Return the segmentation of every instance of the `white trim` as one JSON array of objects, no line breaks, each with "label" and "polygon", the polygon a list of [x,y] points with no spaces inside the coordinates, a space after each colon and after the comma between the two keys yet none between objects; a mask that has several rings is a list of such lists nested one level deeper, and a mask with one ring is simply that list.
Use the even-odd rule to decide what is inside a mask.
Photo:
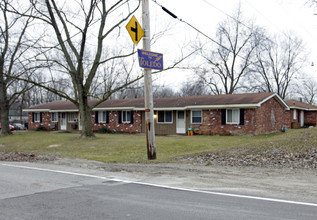
[{"label": "white trim", "polygon": [[264,99],[260,102],[258,103],[260,107],[261,104],[262,106],[262,104],[270,99],[275,97],[280,104],[284,105],[285,109],[286,110],[290,110],[289,106],[284,102],[284,100],[277,94],[275,93],[270,96]]},{"label": "white trim", "polygon": [[[240,123],[240,108],[229,108],[231,109],[226,109],[226,124],[229,124],[234,125],[232,124],[239,125]],[[234,111],[232,110],[238,110],[238,121],[236,122],[228,122],[228,110]]]},{"label": "white trim", "polygon": [[[128,110],[126,111],[130,110],[132,111],[136,109],[137,108],[131,107],[109,107],[103,108],[99,107],[101,108],[93,108],[92,111],[113,111]],[[145,110],[145,108],[142,109]]]},{"label": "white trim", "polygon": [[103,123],[104,124],[108,122],[106,120],[107,118],[108,117],[104,118],[103,115],[104,112],[107,114],[108,111],[97,111],[98,113],[98,123]]},{"label": "white trim", "polygon": [[317,111],[317,109],[310,109],[302,107],[294,106],[290,106],[289,105],[290,109],[294,109],[308,111]]},{"label": "white trim", "polygon": [[[202,124],[203,122],[203,113],[202,109],[193,109],[195,110],[191,110],[191,116],[190,121],[191,119],[191,124]],[[192,118],[193,118],[192,112],[194,111],[200,111],[201,113],[201,122],[193,122]]]},{"label": "white trim", "polygon": [[[41,122],[41,112],[34,112],[33,117],[34,117],[33,120],[35,122]],[[36,118],[37,120],[34,119]],[[36,114],[36,117],[35,116]]]},{"label": "white trim", "polygon": [[193,110],[200,109],[217,109],[234,108],[246,108],[250,109],[251,108],[256,108],[261,106],[258,104],[229,104],[227,105],[206,105],[188,106],[184,109],[188,110],[195,109]]},{"label": "white trim", "polygon": [[79,112],[79,110],[71,109],[69,110],[51,110],[48,112]]},{"label": "white trim", "polygon": [[21,111],[26,112],[48,112],[51,110],[49,109],[24,109]]},{"label": "white trim", "polygon": [[[58,117],[58,112],[51,112],[51,122],[57,122],[58,122],[59,116]],[[53,113],[57,115],[57,120],[55,120],[53,121],[53,116],[52,118],[53,114]]]},{"label": "white trim", "polygon": [[[124,110],[122,111],[121,112],[121,123],[124,124],[130,124],[131,122],[131,113],[134,114],[129,110]],[[125,114],[126,118],[125,122],[123,119],[123,114]],[[130,115],[129,120],[127,114],[129,111]]]}]

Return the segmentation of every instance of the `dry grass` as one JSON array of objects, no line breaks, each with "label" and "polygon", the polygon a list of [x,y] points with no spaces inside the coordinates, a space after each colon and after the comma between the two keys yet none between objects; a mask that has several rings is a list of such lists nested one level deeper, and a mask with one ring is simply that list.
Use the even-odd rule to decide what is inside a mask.
[{"label": "dry grass", "polygon": [[[111,134],[96,134],[97,138],[80,140],[78,134],[45,132],[30,132],[17,132],[13,135],[6,137],[0,139],[0,151],[7,152],[19,152],[45,154],[63,157],[70,157],[81,158],[106,162],[128,162],[135,163],[139,162],[143,163],[148,162],[147,158],[145,136],[141,135]],[[246,149],[258,152],[276,148],[285,150],[289,152],[302,152],[310,148],[317,146],[317,129],[310,129],[290,130],[284,133],[256,136],[254,137],[240,136],[160,136],[156,137],[157,156],[158,158],[155,162],[176,162],[175,158],[188,155],[195,155],[208,152],[214,152],[225,151],[230,153],[230,151],[235,152],[240,149]]]}]

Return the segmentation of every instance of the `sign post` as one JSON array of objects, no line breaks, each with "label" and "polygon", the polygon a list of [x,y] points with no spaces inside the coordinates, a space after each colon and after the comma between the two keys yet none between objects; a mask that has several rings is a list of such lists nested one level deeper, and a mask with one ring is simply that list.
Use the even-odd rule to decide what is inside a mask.
[{"label": "sign post", "polygon": [[[151,160],[156,159],[155,135],[154,124],[154,118],[153,101],[152,78],[152,74],[151,69],[144,68],[144,77],[145,109],[145,124],[146,134],[147,150],[148,160]],[[143,47],[144,50],[149,51],[151,50],[150,33],[150,27],[149,4],[149,0],[142,0],[142,22],[144,30]]]}]

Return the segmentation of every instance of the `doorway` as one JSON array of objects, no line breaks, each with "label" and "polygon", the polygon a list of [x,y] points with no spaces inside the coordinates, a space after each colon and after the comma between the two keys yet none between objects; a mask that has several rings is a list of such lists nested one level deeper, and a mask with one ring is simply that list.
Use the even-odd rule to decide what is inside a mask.
[{"label": "doorway", "polygon": [[66,114],[67,113],[63,112],[61,114],[61,130],[66,130],[67,129],[66,118]]},{"label": "doorway", "polygon": [[186,133],[186,126],[185,117],[186,119],[185,115],[185,111],[177,111],[177,114],[176,119],[177,117],[176,124],[176,133],[178,134],[182,134]]}]

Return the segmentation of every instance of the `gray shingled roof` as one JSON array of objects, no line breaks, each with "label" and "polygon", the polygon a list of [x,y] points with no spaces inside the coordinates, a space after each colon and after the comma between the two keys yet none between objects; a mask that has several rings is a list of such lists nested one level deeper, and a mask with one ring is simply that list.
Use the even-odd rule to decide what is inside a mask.
[{"label": "gray shingled roof", "polygon": [[[181,97],[159,98],[154,98],[154,108],[184,108],[190,106],[210,106],[241,105],[253,105],[260,104],[267,99],[271,97],[276,97],[281,104],[287,107],[285,103],[274,93],[248,93],[244,94],[239,94],[217,95],[209,95],[197,96]],[[144,108],[144,98],[139,98],[135,99],[109,100],[104,101],[96,107],[96,109],[125,108]],[[60,110],[77,110],[77,107],[72,103],[68,101],[59,101],[31,107],[25,111],[45,109],[53,111]],[[95,100],[90,100],[88,104],[92,105],[97,102]]]},{"label": "gray shingled roof", "polygon": [[306,103],[292,99],[291,100],[287,100],[286,103],[290,108],[298,109],[311,110],[309,111],[316,110],[317,110],[317,106]]}]

